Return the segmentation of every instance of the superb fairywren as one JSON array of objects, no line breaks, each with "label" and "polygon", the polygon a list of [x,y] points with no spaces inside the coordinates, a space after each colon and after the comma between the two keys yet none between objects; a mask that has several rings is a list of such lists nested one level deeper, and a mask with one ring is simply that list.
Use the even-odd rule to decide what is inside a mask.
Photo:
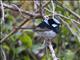
[{"label": "superb fairywren", "polygon": [[[48,46],[49,42],[51,42],[53,38],[56,37],[57,33],[59,32],[59,26],[61,24],[60,22],[58,16],[54,16],[54,18],[51,17],[52,16],[44,17],[44,20],[36,27],[43,30],[42,31],[36,31],[35,35],[37,39],[34,40],[38,40],[39,43],[41,40],[41,38],[44,39],[44,43],[45,43],[45,45],[44,48],[40,49],[37,53],[35,53],[38,57],[42,57],[44,54],[45,47],[48,47],[49,48]],[[55,49],[56,48],[56,43],[54,43],[52,42],[53,48]],[[40,39],[40,41],[39,40]],[[45,40],[46,40],[46,41]],[[46,42],[46,43],[45,42]],[[48,43],[48,44],[47,44]],[[43,51],[42,51],[43,50]]]},{"label": "superb fairywren", "polygon": [[45,18],[37,27],[41,28],[42,29],[50,29],[48,31],[38,32],[38,36],[43,37],[49,39],[51,39],[55,37],[59,31],[59,27],[60,23],[59,19],[55,16],[54,15],[54,20],[50,15],[49,17],[45,17]]}]

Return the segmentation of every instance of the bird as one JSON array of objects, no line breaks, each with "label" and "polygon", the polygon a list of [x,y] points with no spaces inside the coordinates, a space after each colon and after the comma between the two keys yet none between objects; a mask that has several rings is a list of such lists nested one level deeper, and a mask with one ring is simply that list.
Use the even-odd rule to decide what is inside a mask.
[{"label": "bird", "polygon": [[37,36],[45,38],[49,40],[54,39],[52,38],[56,37],[59,32],[59,27],[61,23],[60,22],[59,18],[55,16],[53,19],[51,16],[45,16],[44,19],[37,27],[41,29],[46,29],[43,31],[39,31],[37,32]]},{"label": "bird", "polygon": [[[59,17],[58,16],[54,16],[54,18],[51,17],[53,16],[44,16],[44,20],[40,23],[38,24],[36,28],[36,32],[35,36],[37,36],[39,40],[38,39],[38,43],[39,41],[42,37],[42,41],[43,39],[45,43],[42,44],[45,45],[44,48],[40,49],[36,54],[38,57],[42,57],[44,54],[45,49],[46,47],[49,48],[48,46],[50,41],[51,42],[52,42],[53,48],[54,49],[56,48],[56,44],[57,43],[51,41],[56,37],[59,32],[59,27],[61,23]],[[38,29],[42,29],[42,31],[37,31]]]}]

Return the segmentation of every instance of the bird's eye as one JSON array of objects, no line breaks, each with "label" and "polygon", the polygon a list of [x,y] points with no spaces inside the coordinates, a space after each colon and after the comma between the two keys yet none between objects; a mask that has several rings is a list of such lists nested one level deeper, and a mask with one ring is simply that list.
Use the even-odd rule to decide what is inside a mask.
[{"label": "bird's eye", "polygon": [[52,24],[53,27],[57,27],[57,24]]}]

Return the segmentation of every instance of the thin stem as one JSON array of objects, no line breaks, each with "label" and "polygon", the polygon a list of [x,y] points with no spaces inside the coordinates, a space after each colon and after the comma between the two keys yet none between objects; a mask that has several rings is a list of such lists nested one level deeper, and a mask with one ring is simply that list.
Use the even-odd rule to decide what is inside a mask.
[{"label": "thin stem", "polygon": [[18,31],[20,27],[24,25],[27,21],[29,21],[30,18],[27,19],[21,23],[18,27],[19,28],[12,31],[1,40],[0,39],[0,43],[4,42],[5,40],[16,32],[17,32],[17,29]]},{"label": "thin stem", "polygon": [[50,41],[49,42],[49,48],[52,55],[53,60],[58,60],[58,58],[57,58],[54,50]]},{"label": "thin stem", "polygon": [[74,31],[69,25],[67,22],[66,22],[61,18],[60,17],[61,21],[65,24],[64,25],[68,26],[67,27],[71,32],[74,36],[76,36],[80,43],[80,38],[79,34]]},{"label": "thin stem", "polygon": [[4,7],[2,1],[3,0],[0,1],[1,5],[2,17],[2,22],[4,22]]},{"label": "thin stem", "polygon": [[[75,20],[65,16],[56,12],[54,14],[58,16],[62,17],[66,19],[68,19],[78,24],[80,24],[80,22],[79,22]],[[53,12],[46,8],[45,8],[48,12],[53,13]]]},{"label": "thin stem", "polygon": [[2,55],[3,58],[1,59],[6,60],[6,56],[5,52],[2,47],[2,44],[0,47]]},{"label": "thin stem", "polygon": [[69,9],[65,6],[59,2],[57,0],[55,3],[65,9],[67,10],[65,11],[67,11],[80,20],[80,16],[74,12],[70,9]]},{"label": "thin stem", "polygon": [[[33,16],[36,18],[41,16],[39,14],[31,13],[27,11],[25,11],[21,9],[20,8],[20,12],[21,12],[30,16],[32,16],[30,17],[28,18],[24,21],[17,27],[19,28],[12,31],[1,40],[0,39],[0,43],[4,42],[5,40],[16,32],[18,31],[16,30],[20,30],[18,29],[22,26],[31,19],[32,19],[31,17]],[[17,9],[14,9],[14,7],[10,5],[8,5],[4,3],[3,6],[13,10],[18,11]],[[44,7],[50,2],[46,3],[43,7]],[[0,5],[1,5],[1,4],[0,3]],[[37,11],[38,11],[38,10],[37,9]]]}]

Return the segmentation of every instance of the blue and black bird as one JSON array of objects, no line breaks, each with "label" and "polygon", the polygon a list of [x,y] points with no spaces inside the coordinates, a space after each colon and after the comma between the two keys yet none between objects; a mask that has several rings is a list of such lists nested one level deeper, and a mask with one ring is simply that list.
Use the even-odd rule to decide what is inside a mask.
[{"label": "blue and black bird", "polygon": [[49,17],[45,17],[45,18],[37,27],[41,28],[42,29],[49,29],[47,32],[47,30],[42,32],[38,32],[38,36],[45,38],[50,40],[56,36],[59,31],[59,25],[61,24],[59,18],[55,16],[54,19],[50,16]]},{"label": "blue and black bird", "polygon": [[[60,23],[60,20],[58,16],[54,16],[54,18],[51,17],[51,16],[48,16],[48,17],[46,16],[42,22],[37,26],[39,29],[43,29],[42,31],[36,31],[36,34],[35,34],[38,37],[37,39],[39,43],[40,41],[43,41],[44,39],[45,43],[49,43],[49,42],[52,42],[53,47],[55,49],[56,48],[56,43],[51,41],[57,36],[58,33],[59,33],[59,31],[60,30],[59,27],[61,23]],[[38,52],[35,53],[37,56],[41,57],[42,56],[44,55],[45,47],[48,47],[48,44],[45,44],[45,47],[39,50]],[[42,37],[42,40],[41,40]],[[38,39],[40,39],[38,40]],[[39,40],[40,40],[40,41]]]}]

